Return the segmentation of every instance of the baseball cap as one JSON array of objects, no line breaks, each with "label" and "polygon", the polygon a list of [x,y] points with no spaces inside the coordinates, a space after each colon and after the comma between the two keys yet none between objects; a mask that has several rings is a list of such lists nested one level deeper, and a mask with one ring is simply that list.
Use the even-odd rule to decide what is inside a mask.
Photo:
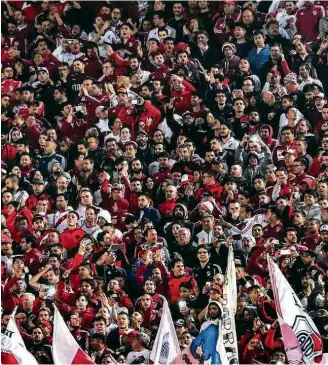
[{"label": "baseball cap", "polygon": [[177,327],[184,327],[185,325],[185,321],[182,319],[180,319],[178,320],[173,324]]},{"label": "baseball cap", "polygon": [[210,291],[214,291],[214,290],[218,292],[220,294],[222,294],[222,289],[219,285],[215,284],[211,284]]},{"label": "baseball cap", "polygon": [[120,314],[124,314],[129,315],[128,309],[125,307],[121,307],[116,310],[118,316]]},{"label": "baseball cap", "polygon": [[320,232],[327,231],[328,231],[328,225],[326,224],[322,225],[320,228]]},{"label": "baseball cap", "polygon": [[44,72],[49,75],[49,72],[47,68],[45,67],[39,67],[36,72],[36,73],[43,72]]},{"label": "baseball cap", "polygon": [[180,184],[183,185],[187,184],[193,181],[193,179],[191,175],[186,174],[182,175],[182,176]]},{"label": "baseball cap", "polygon": [[32,180],[32,184],[37,184],[44,185],[44,180],[41,178],[35,178]]},{"label": "baseball cap", "polygon": [[120,88],[117,90],[117,94],[121,93],[124,94],[128,94],[127,90],[124,88]]},{"label": "baseball cap", "polygon": [[320,92],[316,94],[315,94],[314,98],[325,98],[325,97],[324,93]]},{"label": "baseball cap", "polygon": [[298,156],[297,152],[293,149],[288,149],[282,152],[282,156],[286,156],[284,155],[289,154],[296,156],[294,157],[298,157]]},{"label": "baseball cap", "polygon": [[271,71],[272,75],[276,77],[281,77],[281,75],[279,71],[278,70],[275,70]]},{"label": "baseball cap", "polygon": [[312,250],[309,250],[305,251],[303,254],[302,252],[302,256],[309,256],[315,258],[317,257],[317,255],[315,251]]},{"label": "baseball cap", "polygon": [[113,190],[123,190],[123,186],[120,184],[113,184],[112,189]]},{"label": "baseball cap", "polygon": [[11,243],[12,241],[12,240],[9,236],[2,234],[1,237],[1,242],[4,243]]},{"label": "baseball cap", "polygon": [[188,49],[189,45],[183,42],[180,42],[176,44],[175,49],[176,52],[184,51]]},{"label": "baseball cap", "polygon": [[103,111],[108,110],[108,107],[104,106],[99,106],[95,109],[95,113],[98,113]]}]

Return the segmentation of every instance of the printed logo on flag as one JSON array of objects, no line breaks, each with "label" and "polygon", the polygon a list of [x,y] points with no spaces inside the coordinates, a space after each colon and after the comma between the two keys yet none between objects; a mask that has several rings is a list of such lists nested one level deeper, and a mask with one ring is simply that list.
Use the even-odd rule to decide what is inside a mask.
[{"label": "printed logo on flag", "polygon": [[[322,353],[322,343],[321,336],[315,332],[315,328],[312,327],[310,322],[308,321],[306,317],[300,316],[296,316],[295,321],[292,327],[296,335],[302,349],[304,355],[310,360],[316,362],[320,362]],[[321,357],[316,360],[317,357]]]},{"label": "printed logo on flag", "polygon": [[169,333],[166,333],[163,339],[163,341],[161,351],[160,353],[159,364],[166,364],[167,362],[168,357],[169,353],[169,347],[170,349],[169,342]]}]

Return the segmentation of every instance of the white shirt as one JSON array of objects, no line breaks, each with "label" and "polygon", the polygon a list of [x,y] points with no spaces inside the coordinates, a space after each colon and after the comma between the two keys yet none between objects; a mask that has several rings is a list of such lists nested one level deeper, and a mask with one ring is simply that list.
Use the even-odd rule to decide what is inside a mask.
[{"label": "white shirt", "polygon": [[[68,213],[74,209],[70,207],[67,208],[69,209],[63,212],[57,211],[56,213],[50,214],[48,216],[48,221],[49,225],[53,228],[55,228],[60,232],[62,232],[68,227],[67,222]],[[60,220],[62,221],[60,221],[58,225],[58,222]]]},{"label": "white shirt", "polygon": [[306,85],[310,84],[314,84],[318,85],[322,88],[323,86],[321,81],[317,79],[315,79],[311,77],[310,77],[306,80],[304,80],[300,83],[299,88],[299,89],[303,91],[303,89]]},{"label": "white shirt", "polygon": [[21,203],[22,200],[26,200],[29,196],[29,195],[26,191],[22,190],[20,190],[13,195],[13,200],[19,203]]},{"label": "white shirt", "polygon": [[102,133],[105,132],[109,132],[111,131],[108,125],[109,121],[107,118],[107,120],[103,120],[99,119],[99,120],[96,124],[96,125],[100,130]]},{"label": "white shirt", "polygon": [[[149,39],[154,38],[160,40],[158,34],[158,28],[153,28],[149,33],[147,40],[148,43]],[[168,32],[168,37],[176,38],[176,32],[174,28],[167,26],[165,27]]]},{"label": "white shirt", "polygon": [[82,57],[85,56],[85,53],[80,52],[77,54],[68,53],[66,50],[64,50],[62,46],[58,46],[54,51],[52,54],[55,57],[61,62],[67,62],[70,66],[73,62],[73,61]]},{"label": "white shirt", "polygon": [[[120,43],[120,39],[111,29],[107,30],[103,36],[101,36],[97,43],[99,51],[99,55],[104,58],[108,56],[107,51],[108,45],[116,44]],[[88,36],[88,40],[91,41],[92,39],[96,34],[95,32],[91,32]]]},{"label": "white shirt", "polygon": [[[146,348],[145,350],[138,352],[130,351],[126,358],[126,363],[129,364],[133,363],[138,364],[148,364],[149,359],[150,357],[150,353],[152,353],[148,350]],[[137,360],[138,360],[138,362],[134,362]]]}]

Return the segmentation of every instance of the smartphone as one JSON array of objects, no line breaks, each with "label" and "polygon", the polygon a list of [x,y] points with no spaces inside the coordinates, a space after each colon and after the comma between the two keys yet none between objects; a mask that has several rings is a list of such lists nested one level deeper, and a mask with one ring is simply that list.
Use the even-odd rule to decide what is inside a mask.
[{"label": "smartphone", "polygon": [[291,251],[287,249],[288,250],[283,249],[281,250],[280,251],[280,255],[282,256],[286,256],[291,255]]},{"label": "smartphone", "polygon": [[138,101],[136,100],[132,100],[131,104],[132,102],[132,105],[138,105]]}]

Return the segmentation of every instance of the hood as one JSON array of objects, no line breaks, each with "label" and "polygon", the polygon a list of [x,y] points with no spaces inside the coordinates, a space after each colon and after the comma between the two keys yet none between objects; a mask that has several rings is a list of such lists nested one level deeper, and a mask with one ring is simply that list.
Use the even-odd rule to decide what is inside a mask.
[{"label": "hood", "polygon": [[106,210],[102,210],[98,213],[97,218],[97,219],[99,218],[103,218],[105,219],[107,223],[111,223],[111,214]]},{"label": "hood", "polygon": [[258,153],[254,151],[250,152],[247,156],[247,163],[248,163],[250,158],[253,157],[255,157],[259,163],[260,159],[260,157]]},{"label": "hood", "polygon": [[52,169],[55,163],[59,163],[61,165],[60,161],[59,161],[56,159],[52,159],[48,164],[48,168],[52,175]]},{"label": "hood", "polygon": [[[188,210],[186,206],[180,203],[179,203],[175,205],[175,207],[179,207],[183,209],[184,213],[183,221],[184,220],[188,220]],[[174,212],[173,215],[173,222],[175,218],[176,218]]]},{"label": "hood", "polygon": [[273,129],[269,124],[265,124],[260,128],[260,132],[263,129],[267,129],[269,130],[269,134],[268,141],[265,141],[263,142],[270,143],[272,142],[273,133]]},{"label": "hood", "polygon": [[215,304],[221,311],[221,318],[223,315],[223,308],[221,303],[217,301],[210,301],[207,307],[205,318],[208,319],[209,319],[208,312],[208,308],[211,304]]},{"label": "hood", "polygon": [[19,131],[20,134],[19,139],[22,138],[23,138],[23,134],[22,133],[17,127],[13,127],[12,130],[11,128],[8,134],[8,141],[9,143],[13,143],[12,140],[12,133],[15,131]]}]

